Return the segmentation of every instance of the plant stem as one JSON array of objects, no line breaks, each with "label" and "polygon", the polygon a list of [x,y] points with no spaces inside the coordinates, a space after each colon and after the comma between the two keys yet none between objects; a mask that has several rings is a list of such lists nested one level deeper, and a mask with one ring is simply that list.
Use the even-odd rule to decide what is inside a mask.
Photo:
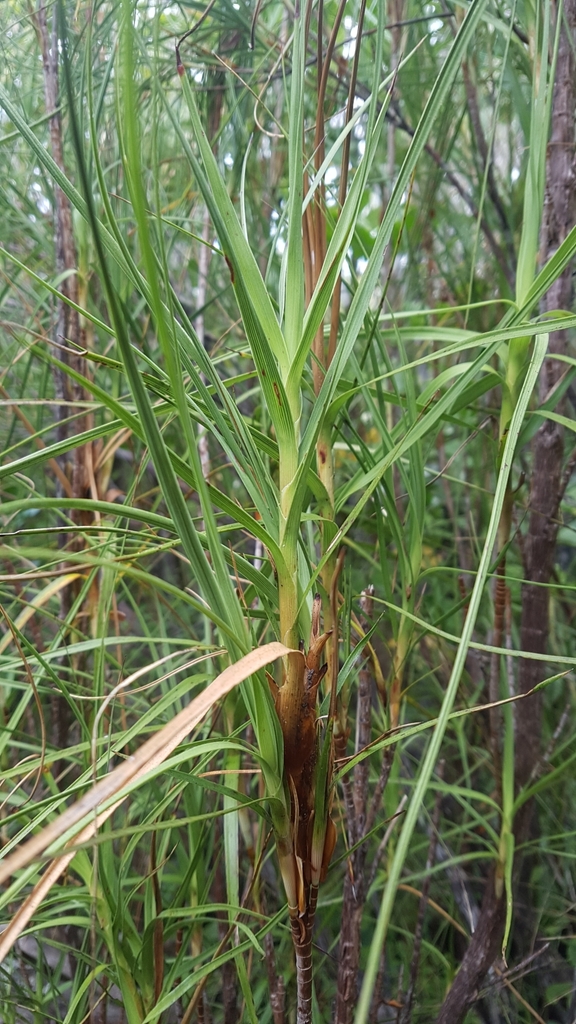
[{"label": "plant stem", "polygon": [[296,960],[297,992],[297,1024],[311,1024],[312,1020],[312,938],[313,922],[306,914],[303,918],[291,917],[291,928]]}]

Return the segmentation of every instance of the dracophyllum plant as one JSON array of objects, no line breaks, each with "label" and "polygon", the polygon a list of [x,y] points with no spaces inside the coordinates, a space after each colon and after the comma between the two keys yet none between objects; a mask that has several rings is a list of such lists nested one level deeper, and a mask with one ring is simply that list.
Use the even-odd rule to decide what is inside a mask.
[{"label": "dracophyllum plant", "polygon": [[[320,595],[311,600],[314,583],[299,552],[302,518],[313,493],[327,519],[335,519],[329,408],[338,377],[328,378],[329,363],[323,362],[323,382],[318,391],[316,422],[309,423],[302,439],[303,377],[314,339],[322,329],[323,320],[333,295],[360,209],[361,194],[379,137],[385,108],[377,109],[382,43],[382,10],[379,15],[378,52],[369,116],[367,152],[346,200],[322,266],[318,266],[314,289],[305,311],[303,231],[304,199],[304,101],[307,12],[297,11],[294,19],[287,138],[289,178],[285,253],[281,272],[278,319],[241,227],[203,130],[192,85],[178,53],[178,67],[194,139],[183,141],[222,246],[278,447],[278,500],[272,525],[278,590],[278,631],[283,643],[293,651],[285,658],[279,686],[271,685],[282,736],[286,806],[280,821],[271,806],[282,875],[286,891],[297,958],[298,1021],[310,1020],[312,1000],[311,977],[311,938],[318,887],[334,847],[335,831],[329,817],[332,760],[331,737],[336,711],[337,637],[333,635],[338,613],[336,529],[323,530],[324,617],[329,627],[323,631]],[[323,662],[323,650],[332,638],[329,682],[332,692],[328,725],[323,731],[317,728],[317,691],[328,667]],[[312,465],[317,443],[323,453],[316,478]],[[314,188],[319,188],[322,176],[317,174]],[[308,645],[303,653],[299,648],[304,639]],[[283,827],[289,817],[290,835]]]},{"label": "dracophyllum plant", "polygon": [[[239,222],[202,127],[194,93],[178,51],[178,69],[193,132],[193,144],[185,146],[222,246],[278,446],[277,505],[268,511],[274,544],[266,537],[267,550],[273,550],[278,590],[278,630],[283,643],[293,650],[284,660],[279,686],[270,681],[280,728],[283,753],[283,807],[271,805],[281,871],[288,902],[297,957],[298,1019],[303,1022],[310,1019],[312,1000],[311,975],[311,938],[318,886],[334,846],[335,834],[330,818],[331,725],[323,733],[318,731],[316,705],[318,687],[325,672],[322,654],[331,631],[321,632],[321,598],[314,598],[309,612],[310,591],[299,550],[302,516],[308,503],[314,436],[308,440],[308,452],[301,448],[302,378],[312,338],[320,326],[330,294],[329,287],[315,304],[313,326],[305,325],[302,232],[304,166],[303,154],[305,41],[303,17],[298,13],[294,20],[288,136],[289,182],[286,253],[282,269],[280,307],[284,314],[279,322]],[[332,279],[339,271],[355,217],[339,242],[339,251],[333,255]],[[307,650],[299,650],[308,623]],[[338,601],[332,587],[332,606]],[[318,479],[316,492],[325,488]]]},{"label": "dracophyllum plant", "polygon": [[[242,228],[204,130],[182,48],[177,52],[177,63],[190,130],[183,129],[184,118],[170,114],[213,222],[226,263],[277,445],[277,480],[268,481],[269,502],[251,488],[264,530],[260,534],[276,571],[278,620],[270,624],[288,649],[278,687],[270,682],[283,750],[283,786],[270,806],[291,919],[297,963],[299,1024],[311,1020],[311,939],[318,885],[327,867],[336,837],[330,819],[333,729],[346,739],[346,713],[337,700],[338,578],[342,560],[336,558],[342,537],[398,456],[399,444],[391,444],[366,485],[364,494],[342,529],[336,527],[332,449],[337,391],[369,309],[390,235],[411,175],[482,10],[480,3],[472,6],[429,99],[397,180],[367,263],[341,330],[337,313],[327,348],[322,345],[323,324],[329,308],[339,308],[339,276],[361,212],[369,171],[381,142],[391,79],[383,74],[384,6],[378,3],[371,14],[376,23],[372,92],[363,106],[367,119],[365,152],[341,198],[340,212],[329,243],[318,241],[314,249],[315,271],[305,289],[305,268],[312,249],[304,247],[303,224],[309,204],[315,203],[315,215],[322,214],[321,184],[332,153],[310,173],[304,147],[307,34],[313,9],[296,7],[292,23],[291,68],[286,141],[288,152],[288,194],[286,208],[286,243],[276,312]],[[322,519],[320,559],[315,568],[305,565],[300,547],[303,516],[310,504],[319,508]],[[406,589],[407,608],[412,608],[420,560],[421,540],[417,531],[409,542],[410,581]],[[325,675],[330,691],[330,713],[322,731],[317,724],[316,694]],[[410,492],[421,494],[422,467],[416,458]],[[313,370],[315,400],[310,408],[306,388],[306,366]],[[343,146],[355,119],[352,105],[347,125],[335,145],[336,153]],[[404,628],[399,678],[410,645]],[[398,722],[399,688],[394,693],[394,722]],[[328,667],[323,664],[323,651],[330,644]],[[412,394],[414,423],[419,422]],[[323,597],[311,597],[319,586]],[[128,13],[124,31],[131,32]]]}]

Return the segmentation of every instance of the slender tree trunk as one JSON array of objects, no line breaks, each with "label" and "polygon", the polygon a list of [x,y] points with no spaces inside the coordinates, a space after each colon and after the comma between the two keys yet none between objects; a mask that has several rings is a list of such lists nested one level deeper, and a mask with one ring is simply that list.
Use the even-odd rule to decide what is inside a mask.
[{"label": "slender tree trunk", "polygon": [[[558,513],[562,495],[561,483],[564,448],[564,430],[559,424],[546,419],[533,440],[534,459],[530,495],[530,521],[524,546],[525,578],[530,581],[523,588],[522,599],[521,648],[540,653],[546,652],[549,627],[549,591],[538,584],[548,582],[552,572],[559,523]],[[561,39],[552,117],[552,128],[547,157],[547,189],[542,236],[542,250],[545,261],[551,258],[576,222],[576,180],[574,123],[576,100],[576,0],[564,0],[565,24]],[[541,697],[537,694],[516,706],[517,753],[517,783],[520,787],[527,782],[540,755]],[[573,296],[572,275],[573,269],[570,265],[551,287],[543,303],[544,310],[571,309]],[[551,393],[565,371],[565,364],[548,357],[544,365],[539,384],[539,399],[541,405]],[[537,661],[525,659],[520,664],[519,691],[524,694],[540,680],[542,668]],[[549,353],[565,354],[567,344],[567,331],[550,333]]]},{"label": "slender tree trunk", "polygon": [[[363,879],[360,875],[352,879],[350,870],[346,871],[343,896],[343,909],[339,947],[339,966],[336,1014],[335,1021],[339,1024],[351,1024],[357,1001],[358,989],[358,976],[360,952],[360,929],[365,899]],[[359,868],[358,859],[353,857],[354,866]],[[365,849],[361,846],[357,853]]]},{"label": "slender tree trunk", "polygon": [[[53,353],[64,366],[53,369],[56,398],[63,403],[57,407],[58,425],[57,440],[65,440],[70,434],[83,432],[88,427],[88,414],[80,415],[72,422],[65,422],[71,414],[80,412],[72,405],[89,397],[80,383],[72,379],[64,368],[68,366],[77,373],[85,373],[86,364],[82,355],[73,353],[72,348],[84,348],[85,340],[79,314],[65,300],[57,300],[53,339]],[[56,7],[52,13],[52,26],[48,24],[47,6],[39,0],[34,20],[42,54],[45,104],[50,117],[50,147],[55,164],[65,173],[62,117],[60,112],[59,69],[60,40],[58,35]],[[74,237],[71,205],[65,193],[54,182],[54,240],[57,272],[62,278],[59,288],[69,301],[78,304],[79,297],[77,252]],[[56,478],[56,492],[58,496],[87,497],[93,477],[91,444],[75,448],[71,461],[65,460]],[[52,705],[52,741],[58,750],[67,747],[71,718],[70,708],[64,697],[55,693]],[[63,624],[68,620],[78,583],[62,589],[60,597],[60,619]],[[77,536],[64,531],[59,538],[59,547],[76,546],[81,542]],[[70,518],[79,525],[86,521],[86,514],[72,510]],[[59,769],[58,760],[55,765],[55,775]]]},{"label": "slender tree trunk", "polygon": [[277,972],[274,948],[274,941],[270,931],[265,937],[264,944],[269,985],[270,1003],[272,1010],[274,1024],[285,1024],[285,992],[284,981],[281,975]]},{"label": "slender tree trunk", "polygon": [[[539,584],[548,583],[552,574],[558,528],[558,511],[562,497],[564,440],[562,427],[546,420],[533,439],[533,464],[530,491],[530,514],[527,534],[524,540],[525,583],[522,593],[521,646],[526,651],[545,653],[548,645],[549,625],[549,590]],[[563,25],[558,56],[552,115],[552,127],[547,158],[547,185],[542,236],[542,252],[545,262],[552,256],[575,223],[575,142],[574,121],[576,94],[576,0],[565,0],[563,11]],[[504,898],[497,897],[492,871],[487,881],[480,917],[459,971],[439,1013],[436,1024],[461,1024],[500,948],[505,920]],[[517,790],[527,783],[540,758],[542,706],[539,693],[515,706],[515,781]],[[570,309],[572,298],[572,266],[550,288],[543,304],[543,310]],[[543,663],[524,658],[520,665],[518,691],[527,693],[546,673]],[[548,357],[542,370],[539,387],[540,405],[559,381],[564,368],[562,363]],[[527,800],[515,819],[514,828],[517,846],[526,839],[531,824],[532,804]],[[566,350],[566,332],[551,332],[549,353],[560,354]]]},{"label": "slender tree trunk", "polygon": [[436,1024],[461,1024],[467,1012],[469,1005],[477,999],[478,991],[482,981],[498,955],[502,937],[505,918],[505,900],[496,896],[493,871],[492,870],[486,884],[485,894],[477,926],[453,984],[446,997],[437,1018]]},{"label": "slender tree trunk", "polygon": [[[349,840],[351,844],[361,843],[349,857],[344,884],[339,952],[335,1024],[351,1024],[357,1004],[359,967],[361,947],[361,926],[364,907],[369,886],[366,861],[368,849],[363,841],[372,827],[389,773],[383,768],[388,762],[387,752],[384,752],[382,773],[374,795],[378,801],[368,805],[369,781],[369,763],[368,758],[356,765],[345,805]],[[359,751],[368,745],[371,739],[372,717],[372,697],[375,690],[375,682],[369,660],[360,670],[357,705],[355,750]],[[363,592],[361,600],[362,615],[361,622],[362,628],[367,632],[373,609],[373,587],[368,587]],[[359,642],[358,648],[361,656],[367,653]]]}]

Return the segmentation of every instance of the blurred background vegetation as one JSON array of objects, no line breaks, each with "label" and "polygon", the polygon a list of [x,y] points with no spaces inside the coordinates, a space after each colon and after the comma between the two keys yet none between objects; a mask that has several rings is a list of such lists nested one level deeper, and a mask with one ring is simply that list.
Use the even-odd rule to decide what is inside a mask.
[{"label": "blurred background vegetation", "polygon": [[[300,639],[308,646],[312,595],[318,586],[329,614],[329,581],[315,570],[334,538],[346,553],[336,591],[340,608],[341,724],[331,811],[338,842],[319,896],[314,935],[313,1022],[576,1022],[574,664],[576,482],[573,414],[575,359],[571,292],[574,213],[574,3],[323,0],[303,10],[302,146],[294,146],[294,7],[287,2],[137,0],[131,10],[132,75],[121,36],[127,0],[64,0],[62,5],[6,0],[0,6],[0,660],[0,831],[5,853],[11,853],[186,706],[233,657],[279,636],[277,566],[266,537],[273,530],[253,495],[278,493],[278,436],[231,261],[190,154],[195,130],[176,67],[175,44],[187,31],[179,51],[212,152],[280,324],[301,299],[290,287],[290,258],[300,249],[306,305],[351,183],[373,145],[330,306],[338,338],[369,268],[375,282],[326,409],[336,489],[330,503],[312,478],[297,521]],[[262,767],[262,728],[248,690],[238,689],[213,707],[164,768],[141,781],[33,906],[0,965],[0,1019],[4,1022],[295,1021],[296,983],[291,936]],[[303,431],[313,415],[329,358],[310,354],[297,379]],[[38,882],[46,858],[19,867],[0,901],[5,928]],[[321,180],[303,218],[291,160],[305,168],[304,197],[319,167],[319,123],[323,128]],[[440,709],[454,711],[427,776],[421,770]],[[549,356],[524,394],[547,320],[554,319]],[[520,409],[516,450],[509,485],[503,452],[514,409]],[[229,576],[215,606],[202,573],[219,576],[218,557]],[[542,694],[489,711],[488,703],[524,694],[546,680]],[[133,376],[137,373],[161,441],[154,441]],[[457,49],[464,16],[477,18],[470,45]],[[416,792],[413,826],[399,849],[403,820]],[[499,480],[498,539],[489,529]],[[147,263],[141,218],[147,219],[151,254]],[[355,115],[346,155],[341,132]],[[425,112],[444,81],[433,118]]]}]

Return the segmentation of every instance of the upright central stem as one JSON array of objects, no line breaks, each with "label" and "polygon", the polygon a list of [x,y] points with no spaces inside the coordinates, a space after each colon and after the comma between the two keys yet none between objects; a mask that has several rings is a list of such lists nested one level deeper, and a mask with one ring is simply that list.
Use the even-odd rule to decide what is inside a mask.
[{"label": "upright central stem", "polygon": [[298,532],[293,519],[290,523],[290,514],[292,510],[294,481],[297,469],[297,437],[292,445],[280,445],[279,460],[280,505],[279,544],[284,560],[284,566],[279,575],[279,611],[281,640],[288,647],[297,648],[299,643],[298,628]]},{"label": "upright central stem", "polygon": [[[283,644],[294,650],[298,649],[300,640],[298,624],[298,527],[294,517],[290,517],[293,499],[293,488],[297,465],[297,444],[292,445],[281,445],[279,454],[280,510],[279,545],[282,552],[284,563],[278,575],[280,633]],[[286,657],[284,663],[282,683],[276,704],[285,742],[285,752],[297,748],[300,711],[304,695],[304,680],[302,667],[298,658]]]}]

